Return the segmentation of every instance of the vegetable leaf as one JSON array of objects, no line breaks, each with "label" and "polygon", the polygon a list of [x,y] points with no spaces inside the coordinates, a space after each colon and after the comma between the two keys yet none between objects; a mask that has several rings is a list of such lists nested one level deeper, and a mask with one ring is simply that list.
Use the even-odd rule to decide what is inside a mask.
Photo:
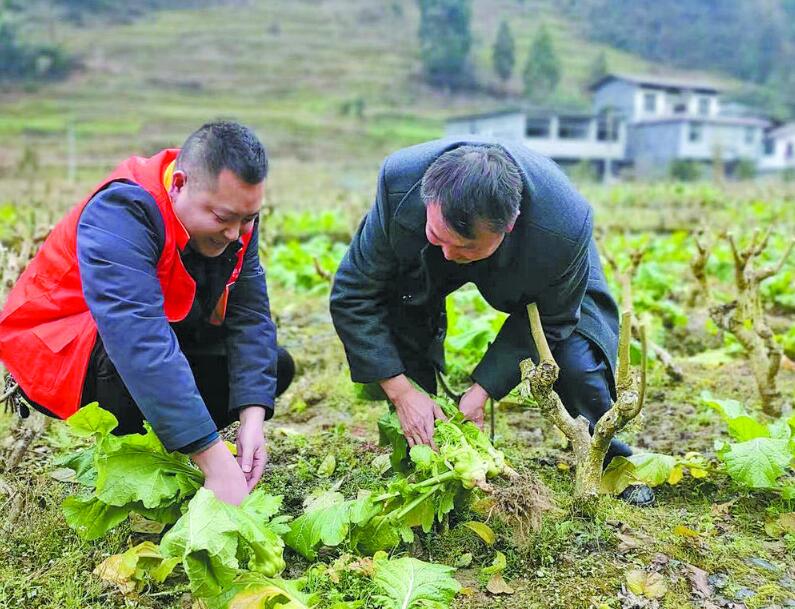
[{"label": "vegetable leaf", "polygon": [[374,559],[374,582],[382,593],[374,596],[385,609],[442,609],[447,608],[460,589],[460,584],[451,576],[455,569],[447,566],[428,563],[409,557],[392,560],[387,559],[385,555],[377,555]]},{"label": "vegetable leaf", "polygon": [[194,494],[204,481],[200,471],[191,465],[187,456],[174,452],[168,453],[149,425],[145,435],[108,436],[96,450],[95,459],[97,470],[96,496],[109,505],[121,506],[140,500],[146,508],[156,508]]},{"label": "vegetable leaf", "polygon": [[285,565],[282,557],[283,541],[258,515],[258,511],[267,501],[256,496],[262,491],[255,491],[255,497],[237,507],[219,501],[212,492],[201,487],[189,504],[187,511],[161,541],[163,556],[180,558],[190,581],[192,592],[198,596],[216,596],[234,580],[239,567],[239,556],[248,557],[248,569],[271,577],[282,571]]},{"label": "vegetable leaf", "polygon": [[768,438],[757,438],[744,442],[725,445],[718,453],[721,460],[725,463],[727,471],[732,478],[741,483],[752,488],[771,488],[776,486],[776,480],[784,474],[792,459],[787,441]]}]

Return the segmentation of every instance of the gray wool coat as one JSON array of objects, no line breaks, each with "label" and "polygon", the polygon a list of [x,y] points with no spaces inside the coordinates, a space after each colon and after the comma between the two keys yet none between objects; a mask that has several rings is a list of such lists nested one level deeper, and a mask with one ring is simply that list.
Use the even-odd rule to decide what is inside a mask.
[{"label": "gray wool coat", "polygon": [[[406,373],[428,391],[435,392],[434,365],[443,369],[446,322],[444,311],[445,296],[467,282],[474,283],[488,304],[510,315],[471,375],[494,399],[502,399],[520,381],[519,362],[529,356],[538,359],[528,324],[526,305],[536,301],[550,346],[577,331],[592,341],[602,353],[613,377],[618,343],[618,311],[609,291],[592,235],[594,212],[555,163],[518,143],[476,138],[435,140],[395,152],[384,161],[379,176],[375,203],[361,224],[335,276],[330,303],[333,323],[344,345],[353,382],[370,383]],[[523,183],[520,215],[512,231],[490,258],[463,266],[445,260],[439,247],[430,245],[425,236],[426,211],[420,195],[421,180],[428,166],[443,153],[464,144],[499,144],[520,167]]]}]

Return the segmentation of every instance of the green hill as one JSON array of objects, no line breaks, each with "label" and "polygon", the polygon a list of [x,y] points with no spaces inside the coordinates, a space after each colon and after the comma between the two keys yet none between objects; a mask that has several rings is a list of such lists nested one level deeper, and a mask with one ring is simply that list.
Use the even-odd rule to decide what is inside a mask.
[{"label": "green hill", "polygon": [[[561,103],[587,105],[584,87],[590,62],[599,51],[605,50],[610,70],[641,71],[656,67],[631,55],[586,41],[552,1],[478,0],[473,1],[473,63],[482,91],[453,94],[437,91],[422,83],[417,43],[418,11],[414,0],[374,3],[367,0],[250,0],[197,9],[153,12],[131,24],[49,25],[48,35],[82,58],[83,68],[65,81],[26,91],[0,94],[0,199],[15,196],[24,177],[16,169],[27,148],[37,159],[35,173],[59,180],[65,175],[68,127],[73,129],[78,165],[77,192],[130,152],[144,153],[179,144],[188,132],[210,118],[231,116],[255,127],[275,157],[272,191],[278,202],[298,206],[316,203],[318,198],[345,196],[352,191],[368,192],[380,159],[392,149],[441,135],[446,116],[494,108],[517,101],[488,93],[498,88],[491,67],[491,47],[501,18],[509,19],[516,41],[517,68],[508,94],[519,95],[519,74],[535,29],[546,23],[563,63],[563,77],[557,97]],[[50,194],[65,203],[73,199],[71,188]]]}]

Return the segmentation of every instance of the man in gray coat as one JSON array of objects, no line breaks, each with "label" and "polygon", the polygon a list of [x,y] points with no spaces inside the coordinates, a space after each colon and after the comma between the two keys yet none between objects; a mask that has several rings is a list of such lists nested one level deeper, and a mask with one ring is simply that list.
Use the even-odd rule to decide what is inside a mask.
[{"label": "man in gray coat", "polygon": [[[332,319],[346,351],[353,382],[379,384],[396,410],[409,445],[433,443],[434,419],[443,416],[435,402],[412,385],[409,378],[430,394],[436,393],[436,370],[444,370],[445,296],[471,281],[491,306],[510,315],[471,375],[472,384],[458,405],[465,415],[482,427],[486,400],[503,398],[520,381],[519,362],[529,356],[538,359],[531,335],[525,305],[537,302],[547,339],[561,371],[555,388],[569,411],[594,423],[610,408],[615,392],[614,376],[618,337],[618,311],[607,285],[592,235],[594,212],[554,163],[517,143],[475,139],[444,139],[406,148],[387,157],[380,172],[375,204],[362,222],[336,274],[331,296]],[[639,506],[652,503],[654,494],[646,487],[630,487],[623,497]],[[628,446],[614,440],[607,457],[632,454]]]}]

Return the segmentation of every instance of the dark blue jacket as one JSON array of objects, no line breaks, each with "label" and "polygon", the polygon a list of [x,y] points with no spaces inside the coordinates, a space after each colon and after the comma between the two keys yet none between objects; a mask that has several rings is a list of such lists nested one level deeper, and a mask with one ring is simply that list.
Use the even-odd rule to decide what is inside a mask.
[{"label": "dark blue jacket", "polygon": [[[525,305],[536,301],[548,340],[554,344],[577,331],[592,340],[601,349],[613,373],[617,351],[618,327],[617,307],[609,292],[592,235],[593,210],[554,163],[520,144],[474,138],[437,140],[398,151],[385,160],[379,176],[375,204],[361,224],[337,272],[331,294],[331,309],[334,325],[344,345],[354,382],[368,383],[415,371],[418,359],[426,359],[443,368],[443,343],[445,334],[444,297],[467,282],[473,282],[491,306],[510,315],[471,376],[495,399],[503,398],[520,380],[519,361],[535,353]],[[520,215],[514,228],[490,258],[462,266],[445,260],[439,247],[430,245],[425,236],[426,210],[420,195],[421,179],[431,163],[448,150],[470,143],[500,144],[520,168],[523,184]],[[428,391],[436,389],[432,373],[429,379],[414,378]]]},{"label": "dark blue jacket", "polygon": [[247,250],[239,278],[231,289],[225,322],[220,329],[209,326],[207,319],[228,278],[241,243],[234,243],[218,258],[205,258],[188,246],[182,254],[183,265],[198,285],[193,309],[184,321],[171,325],[163,314],[163,296],[155,270],[164,244],[165,230],[161,214],[152,196],[137,184],[116,181],[94,196],[83,210],[78,226],[77,253],[83,292],[107,352],[134,400],[167,449],[191,452],[208,445],[218,437],[217,429],[198,390],[190,367],[180,346],[182,340],[217,341],[227,354],[230,383],[229,410],[236,410],[249,405],[266,406],[266,417],[272,417],[276,382],[276,330],[270,315],[265,275],[258,256],[258,223]]}]

